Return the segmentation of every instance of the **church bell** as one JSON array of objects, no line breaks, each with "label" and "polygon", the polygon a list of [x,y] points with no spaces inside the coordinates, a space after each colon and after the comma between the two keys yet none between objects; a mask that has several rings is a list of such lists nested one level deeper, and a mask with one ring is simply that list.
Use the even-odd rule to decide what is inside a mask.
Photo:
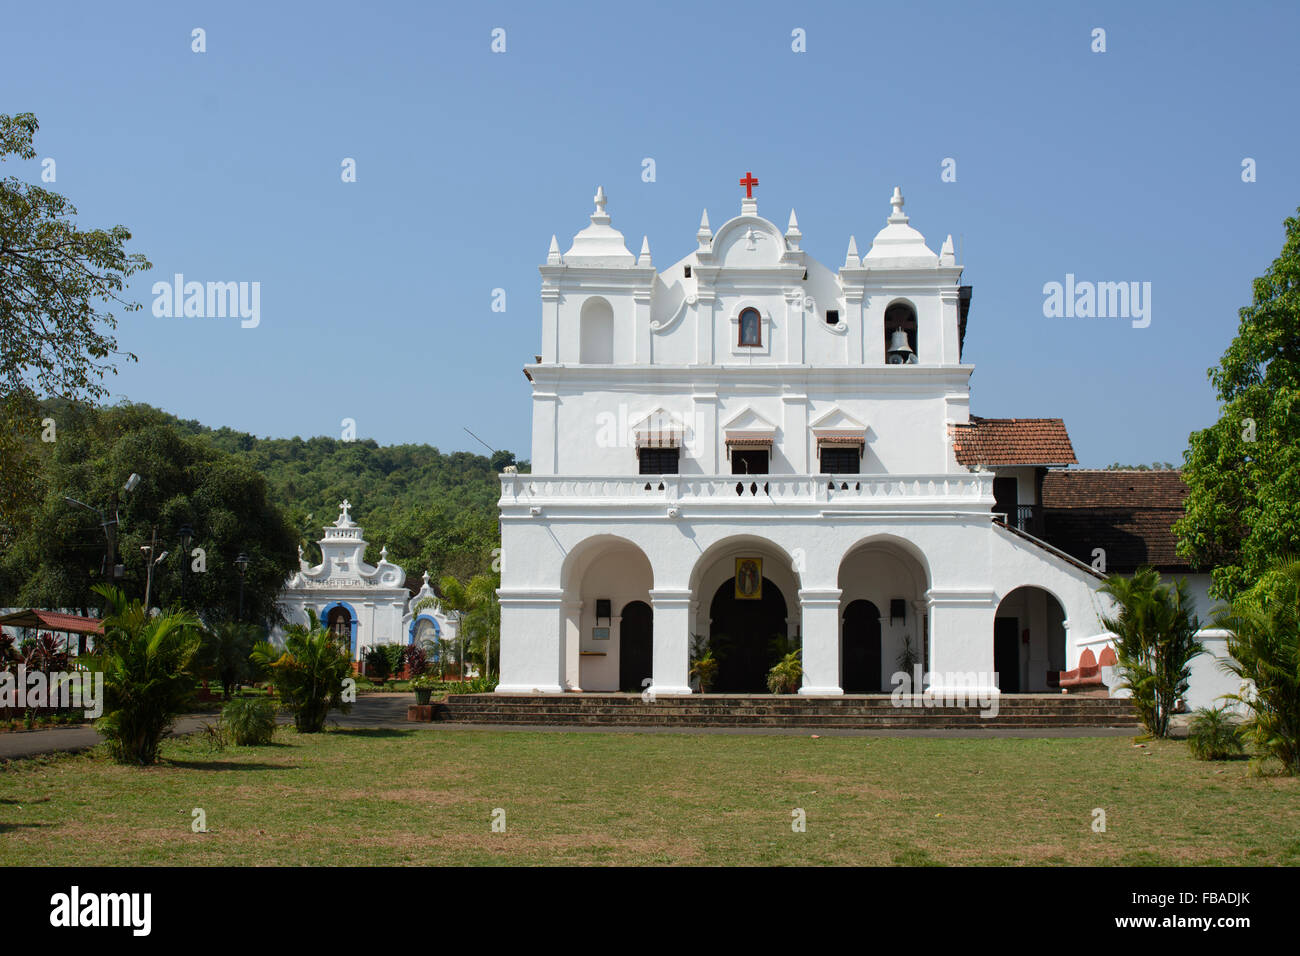
[{"label": "church bell", "polygon": [[904,329],[898,328],[891,333],[887,355],[887,364],[916,364],[916,356],[909,344],[907,334]]}]

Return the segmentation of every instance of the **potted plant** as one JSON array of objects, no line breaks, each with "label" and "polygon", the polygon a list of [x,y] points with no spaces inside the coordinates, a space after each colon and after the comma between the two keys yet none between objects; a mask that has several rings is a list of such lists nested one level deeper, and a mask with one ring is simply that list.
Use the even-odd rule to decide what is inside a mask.
[{"label": "potted plant", "polygon": [[769,671],[767,681],[770,692],[774,694],[789,694],[797,691],[803,676],[799,650],[795,650],[787,655]]},{"label": "potted plant", "polygon": [[434,688],[439,682],[433,674],[422,674],[410,683],[416,695],[416,705],[427,705],[431,702],[431,698]]},{"label": "potted plant", "polygon": [[716,678],[719,662],[713,655],[712,650],[708,648],[703,655],[691,661],[690,670],[690,677],[698,678],[700,693],[707,693],[711,690],[713,683]]}]

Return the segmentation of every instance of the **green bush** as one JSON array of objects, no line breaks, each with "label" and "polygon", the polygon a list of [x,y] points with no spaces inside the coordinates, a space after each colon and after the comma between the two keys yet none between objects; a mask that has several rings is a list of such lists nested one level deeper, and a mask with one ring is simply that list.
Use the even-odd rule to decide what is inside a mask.
[{"label": "green bush", "polygon": [[1191,752],[1198,760],[1225,760],[1243,753],[1243,745],[1236,725],[1225,706],[1213,709],[1205,708],[1197,710],[1190,721],[1188,743]]},{"label": "green bush", "polygon": [[1241,692],[1227,697],[1244,705],[1249,713],[1242,731],[1250,736],[1259,756],[1278,760],[1287,774],[1300,774],[1300,561],[1284,557],[1247,592],[1236,599],[1229,608],[1216,616],[1217,625],[1230,631],[1226,647],[1230,658],[1220,663],[1221,668],[1239,678],[1245,686]]},{"label": "green bush", "polygon": [[186,612],[150,617],[139,600],[128,602],[121,590],[105,585],[96,585],[93,590],[105,599],[104,635],[97,641],[95,668],[104,672],[104,713],[95,726],[106,739],[112,756],[117,762],[148,765],[156,762],[160,745],[176,718],[192,703],[195,678],[192,665],[200,644],[198,619]]},{"label": "green bush", "polygon": [[466,694],[489,693],[495,691],[499,682],[497,678],[490,678],[481,677],[467,681],[449,682],[445,685],[447,694]]},{"label": "green bush", "polygon": [[256,746],[270,744],[275,727],[276,708],[267,698],[241,697],[227,702],[222,711],[221,718],[234,744],[238,746]]},{"label": "green bush", "polygon": [[343,700],[344,680],[351,676],[351,661],[347,652],[341,648],[328,629],[322,626],[314,611],[309,610],[309,626],[294,625],[288,631],[282,652],[265,641],[252,651],[251,659],[258,673],[268,673],[286,708],[293,712],[296,729],[301,733],[314,733],[322,731],[330,709],[350,710],[350,704]]},{"label": "green bush", "polygon": [[770,692],[774,694],[789,694],[797,691],[802,679],[802,668],[800,660],[800,651],[796,650],[785,655],[783,659],[768,672],[767,682]]}]

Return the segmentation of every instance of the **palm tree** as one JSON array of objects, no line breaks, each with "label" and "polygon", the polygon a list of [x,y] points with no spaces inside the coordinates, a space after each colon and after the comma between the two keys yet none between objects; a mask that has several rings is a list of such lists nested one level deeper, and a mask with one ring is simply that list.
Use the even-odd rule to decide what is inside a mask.
[{"label": "palm tree", "polygon": [[226,622],[204,630],[198,661],[207,676],[214,676],[222,683],[224,699],[230,699],[233,689],[249,675],[250,652],[264,635],[262,628],[256,625],[233,622]]},{"label": "palm tree", "polygon": [[293,625],[287,630],[283,651],[264,641],[254,648],[250,656],[253,665],[260,673],[267,674],[287,707],[293,712],[298,733],[316,733],[322,731],[330,709],[350,710],[350,704],[343,700],[344,681],[351,673],[351,659],[327,627],[322,626],[314,610],[308,609],[309,625]]},{"label": "palm tree", "polygon": [[140,600],[128,601],[121,590],[101,583],[92,589],[105,600],[104,634],[97,642],[95,659],[104,676],[104,714],[95,726],[108,741],[112,757],[120,763],[150,765],[156,762],[162,739],[192,699],[195,679],[192,664],[199,647],[199,619],[186,611],[151,617]]},{"label": "palm tree", "polygon": [[470,652],[483,660],[483,676],[489,678],[493,672],[493,651],[499,654],[500,622],[500,606],[496,591],[500,581],[495,574],[478,574],[463,586],[455,577],[444,576],[439,583],[444,607],[457,613],[459,618],[459,635],[463,641],[468,639]]},{"label": "palm tree", "polygon": [[1119,609],[1116,617],[1102,617],[1102,625],[1116,636],[1115,649],[1124,687],[1130,690],[1140,718],[1152,737],[1167,737],[1174,704],[1185,694],[1190,678],[1190,661],[1204,651],[1196,635],[1201,625],[1194,611],[1194,600],[1188,595],[1185,578],[1165,585],[1154,568],[1142,567],[1130,578],[1112,576],[1098,589],[1114,600]]},{"label": "palm tree", "polygon": [[1250,714],[1245,726],[1259,752],[1279,759],[1288,775],[1300,774],[1300,560],[1285,558],[1256,585],[1215,616],[1215,623],[1229,632],[1227,648],[1230,657],[1219,665],[1226,671],[1253,685],[1253,690],[1225,696],[1244,705]]}]

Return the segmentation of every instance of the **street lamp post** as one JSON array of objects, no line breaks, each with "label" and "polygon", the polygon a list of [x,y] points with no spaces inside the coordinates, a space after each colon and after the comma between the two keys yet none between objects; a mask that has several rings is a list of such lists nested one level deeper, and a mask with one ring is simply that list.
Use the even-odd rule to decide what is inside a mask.
[{"label": "street lamp post", "polygon": [[238,620],[242,622],[244,613],[244,590],[246,571],[250,561],[249,556],[242,551],[235,560],[240,576],[239,600],[238,611]]}]

